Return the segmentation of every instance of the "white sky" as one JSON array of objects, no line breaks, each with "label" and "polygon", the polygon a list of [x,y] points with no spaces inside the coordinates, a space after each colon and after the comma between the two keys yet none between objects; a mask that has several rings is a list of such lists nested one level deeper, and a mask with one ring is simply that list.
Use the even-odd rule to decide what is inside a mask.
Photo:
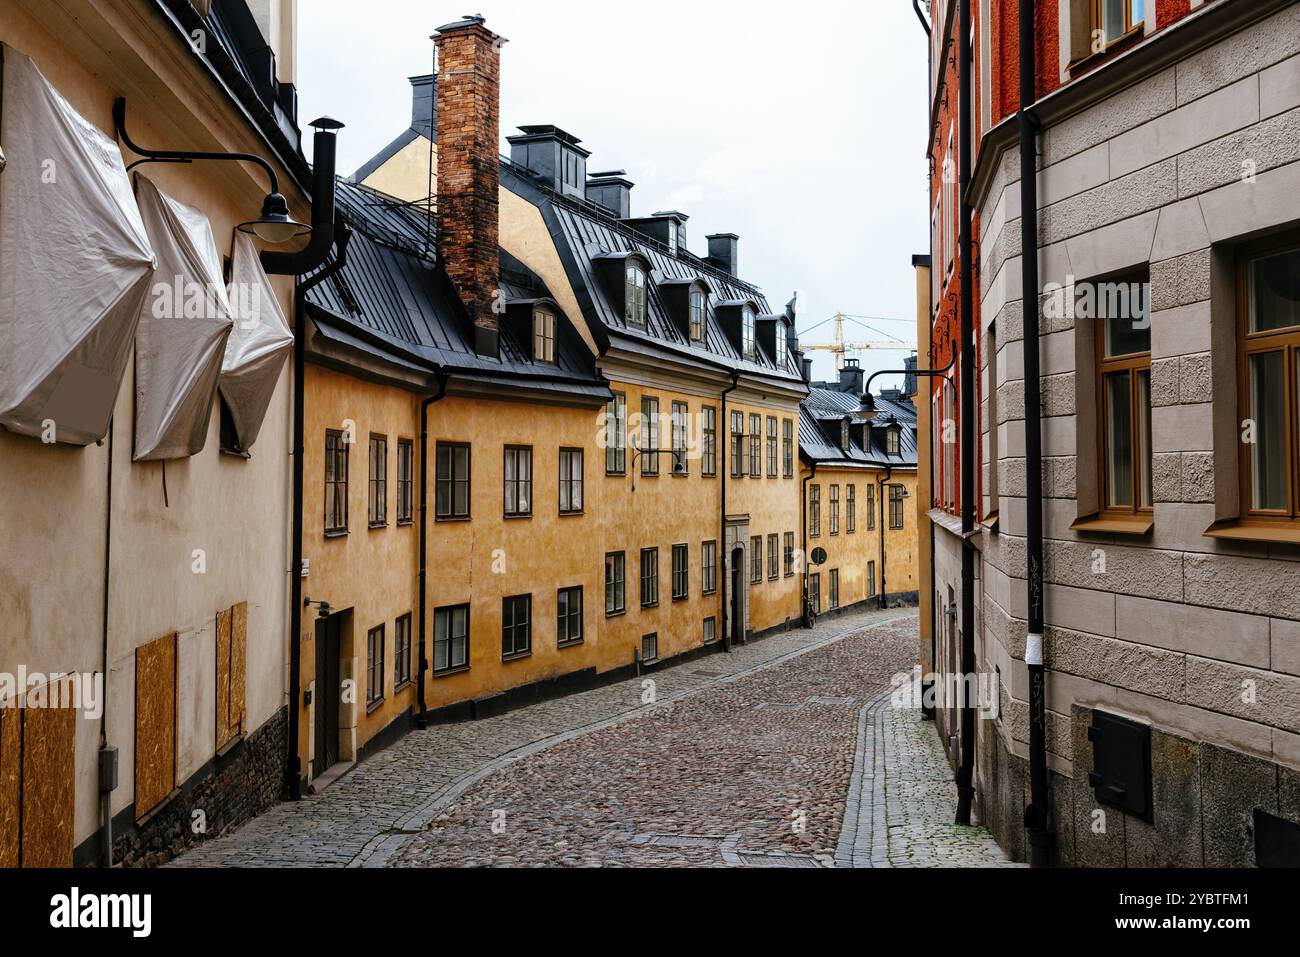
[{"label": "white sky", "polygon": [[[470,11],[483,14],[489,27],[509,40],[502,59],[502,135],[512,134],[520,124],[554,124],[577,136],[592,153],[588,171],[623,168],[633,182],[633,216],[671,208],[688,214],[687,235],[692,252],[705,254],[709,232],[739,233],[741,276],[763,288],[775,310],[802,291],[801,331],[839,312],[907,320],[873,324],[883,336],[849,322],[846,337],[865,342],[897,337],[915,343],[915,288],[910,256],[928,251],[926,42],[909,0],[809,0],[796,6],[772,0],[617,3],[580,0],[481,0],[475,10],[423,0],[306,0],[300,6],[299,83],[301,125],[325,113],[347,124],[340,137],[339,171],[347,176],[410,125],[410,76],[432,72],[432,31]],[[899,368],[907,351],[878,351],[859,355],[866,369]],[[833,355],[815,351],[815,377],[833,378]],[[804,344],[831,342],[833,323],[803,337]]]}]

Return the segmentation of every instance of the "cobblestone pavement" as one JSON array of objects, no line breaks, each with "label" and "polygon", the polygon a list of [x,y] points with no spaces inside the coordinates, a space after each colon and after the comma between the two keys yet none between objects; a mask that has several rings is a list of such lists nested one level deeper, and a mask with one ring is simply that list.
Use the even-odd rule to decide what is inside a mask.
[{"label": "cobblestone pavement", "polygon": [[[825,622],[814,631],[797,630],[645,676],[477,722],[416,731],[353,770],[319,796],[278,806],[245,827],[197,848],[176,861],[177,866],[818,866],[854,862],[854,837],[873,843],[876,831],[860,827],[861,793],[875,793],[852,782],[878,776],[859,745],[872,702],[915,660],[915,611],[864,612]],[[953,847],[965,845],[943,829],[952,801],[927,791],[935,781],[951,789],[946,763],[925,750],[926,737],[938,749],[932,726],[913,722],[914,742],[904,720],[898,729],[872,739],[895,742],[902,763],[917,758],[926,769],[898,782],[933,809],[905,819],[914,831],[901,833],[897,859],[924,863],[925,828],[932,825]],[[971,863],[976,859],[935,849],[934,863]],[[844,828],[846,803],[856,823]]]}]

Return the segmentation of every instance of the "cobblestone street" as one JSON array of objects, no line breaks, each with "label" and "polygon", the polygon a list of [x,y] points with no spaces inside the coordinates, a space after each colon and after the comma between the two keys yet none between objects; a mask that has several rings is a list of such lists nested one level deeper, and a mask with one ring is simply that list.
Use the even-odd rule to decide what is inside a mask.
[{"label": "cobblestone street", "polygon": [[486,720],[415,732],[358,767],[318,796],[276,808],[234,833],[220,837],[178,859],[177,866],[859,866],[1004,865],[1005,858],[984,830],[950,825],[955,790],[934,729],[913,710],[890,708],[890,680],[914,662],[917,624],[914,610],[858,613],[665,670]]}]

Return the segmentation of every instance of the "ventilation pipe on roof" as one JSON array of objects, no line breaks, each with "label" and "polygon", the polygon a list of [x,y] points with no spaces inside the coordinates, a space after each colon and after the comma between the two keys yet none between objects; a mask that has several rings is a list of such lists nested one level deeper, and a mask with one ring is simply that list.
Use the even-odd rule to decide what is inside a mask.
[{"label": "ventilation pipe on roof", "polygon": [[864,375],[859,360],[851,358],[845,361],[845,366],[838,372],[838,382],[840,391],[861,397],[863,391]]},{"label": "ventilation pipe on roof", "polygon": [[739,235],[732,233],[721,233],[707,236],[708,248],[708,259],[733,277],[738,276],[738,249]]}]

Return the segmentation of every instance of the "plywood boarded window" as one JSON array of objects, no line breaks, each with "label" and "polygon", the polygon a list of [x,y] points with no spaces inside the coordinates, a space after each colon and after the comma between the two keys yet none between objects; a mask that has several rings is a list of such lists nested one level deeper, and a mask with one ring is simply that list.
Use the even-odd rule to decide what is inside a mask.
[{"label": "plywood boarded window", "polygon": [[0,708],[0,867],[72,867],[73,858],[75,798],[75,748],[76,709],[52,706],[60,702],[47,692],[43,707]]},{"label": "plywood boarded window", "polygon": [[219,613],[217,617],[216,664],[216,747],[220,749],[244,732],[246,675],[247,603],[241,603]]},{"label": "plywood boarded window", "polygon": [[138,648],[136,654],[135,807],[137,821],[159,806],[176,787],[177,719],[177,634],[173,633]]}]

